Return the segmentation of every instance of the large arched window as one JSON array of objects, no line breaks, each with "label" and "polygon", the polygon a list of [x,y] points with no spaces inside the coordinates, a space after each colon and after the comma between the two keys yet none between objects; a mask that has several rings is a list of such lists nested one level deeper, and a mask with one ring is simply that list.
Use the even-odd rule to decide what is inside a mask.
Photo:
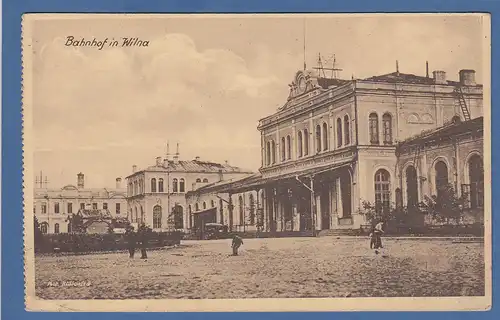
[{"label": "large arched window", "polygon": [[244,210],[243,197],[241,196],[239,196],[239,203],[238,201],[239,209],[239,219],[240,225],[244,225]]},{"label": "large arched window", "polygon": [[323,139],[323,150],[328,150],[328,127],[327,123],[323,123],[323,133],[322,131]]},{"label": "large arched window", "polygon": [[390,191],[390,176],[389,172],[383,169],[379,169],[375,175],[375,197],[376,209],[377,213],[381,213],[382,211],[386,211],[390,209],[391,192]]},{"label": "large arched window", "polygon": [[158,182],[158,192],[164,192],[164,181],[161,177]]},{"label": "large arched window", "polygon": [[406,183],[407,205],[408,209],[415,209],[418,203],[418,187],[417,172],[414,166],[408,166],[405,173],[406,173]]},{"label": "large arched window", "polygon": [[56,234],[60,233],[60,228],[59,223],[55,223],[54,228],[54,233]]},{"label": "large arched window", "polygon": [[297,146],[298,156],[299,158],[303,156],[303,144],[302,131],[298,131],[297,138]]},{"label": "large arched window", "polygon": [[138,186],[137,182],[134,182],[134,195],[137,195],[138,193]]},{"label": "large arched window", "polygon": [[369,123],[370,143],[372,144],[379,144],[379,134],[378,115],[375,113],[371,113],[369,116]]},{"label": "large arched window", "polygon": [[153,209],[153,229],[158,229],[162,228],[162,207],[158,205],[155,205]]},{"label": "large arched window", "polygon": [[195,211],[198,212],[199,210],[199,205],[197,202],[195,205]]},{"label": "large arched window", "polygon": [[276,163],[276,144],[273,139],[271,142],[271,160],[273,164]]},{"label": "large arched window", "polygon": [[137,207],[135,207],[135,215],[134,220],[136,223],[139,222],[139,218],[138,211]]},{"label": "large arched window", "polygon": [[321,142],[321,126],[319,125],[317,125],[316,128],[315,138],[316,150],[317,153],[321,152],[321,147],[322,149]]},{"label": "large arched window", "polygon": [[180,180],[179,187],[179,192],[185,192],[185,181],[182,177]]},{"label": "large arched window", "polygon": [[208,179],[206,178],[204,178],[203,181],[203,183],[208,183]]},{"label": "large arched window", "polygon": [[184,228],[183,219],[183,207],[179,205],[176,205],[174,208],[174,228],[177,229],[182,229]]},{"label": "large arched window", "polygon": [[392,133],[392,117],[389,113],[385,113],[383,116],[382,120],[383,128],[383,143],[387,145],[388,145],[392,144],[393,140]]},{"label": "large arched window", "polygon": [[350,124],[349,117],[350,116],[346,115],[344,117],[344,136],[345,144],[346,146],[350,144]]},{"label": "large arched window", "polygon": [[206,208],[206,202],[203,202],[202,206],[205,211]]},{"label": "large arched window", "polygon": [[484,173],[483,162],[480,156],[474,154],[469,160],[468,166],[469,166],[470,193],[471,208],[476,208],[484,206]]},{"label": "large arched window", "polygon": [[280,145],[281,153],[281,159],[283,162],[286,158],[286,152],[285,137],[282,137],[281,142],[281,147]]},{"label": "large arched window", "polygon": [[255,225],[255,210],[256,212],[255,203],[254,196],[255,195],[251,194],[249,196],[249,215],[250,225]]},{"label": "large arched window", "polygon": [[156,179],[154,178],[152,179],[151,180],[151,191],[152,193],[156,192]]},{"label": "large arched window", "polygon": [[341,147],[342,145],[343,140],[342,133],[342,120],[339,118],[338,117],[336,121],[337,127],[337,147]]},{"label": "large arched window", "polygon": [[196,181],[196,183],[201,183],[201,179],[199,178],[197,178]]},{"label": "large arched window", "polygon": [[178,179],[176,178],[175,177],[172,181],[172,192],[177,193],[178,191]]},{"label": "large arched window", "polygon": [[291,147],[291,138],[289,134],[286,138],[287,155],[287,159],[291,159],[292,148]]},{"label": "large arched window", "polygon": [[46,222],[42,222],[40,225],[40,229],[42,234],[47,234],[48,232],[48,223]]},{"label": "large arched window", "polygon": [[269,165],[271,164],[271,144],[269,140],[266,144],[266,164]]},{"label": "large arched window", "polygon": [[437,161],[435,165],[435,182],[437,194],[438,198],[447,187],[449,182],[448,175],[448,168],[445,162],[443,161]]},{"label": "large arched window", "polygon": [[304,142],[304,146],[303,150],[304,152],[304,156],[307,156],[309,153],[309,133],[307,129],[304,129],[304,134],[303,138]]}]

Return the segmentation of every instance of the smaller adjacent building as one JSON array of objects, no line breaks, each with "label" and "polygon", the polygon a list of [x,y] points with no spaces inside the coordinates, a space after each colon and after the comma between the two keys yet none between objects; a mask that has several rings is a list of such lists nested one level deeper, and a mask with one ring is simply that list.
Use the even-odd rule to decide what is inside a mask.
[{"label": "smaller adjacent building", "polygon": [[467,121],[462,121],[457,117],[447,124],[439,128],[423,132],[398,144],[396,149],[397,163],[397,176],[399,180],[399,187],[396,191],[402,204],[409,208],[413,207],[427,196],[437,195],[450,184],[456,192],[458,197],[466,197],[465,209],[469,222],[482,222],[484,210],[484,167],[483,116]]},{"label": "smaller adjacent building", "polygon": [[34,191],[34,214],[38,221],[42,232],[46,234],[55,233],[66,233],[72,231],[69,215],[80,213],[84,217],[90,212],[98,212],[102,215],[111,218],[127,218],[127,212],[126,190],[121,185],[121,178],[117,178],[115,188],[85,188],[85,178],[83,173],[77,174],[77,185],[67,185],[61,188],[36,187]]}]

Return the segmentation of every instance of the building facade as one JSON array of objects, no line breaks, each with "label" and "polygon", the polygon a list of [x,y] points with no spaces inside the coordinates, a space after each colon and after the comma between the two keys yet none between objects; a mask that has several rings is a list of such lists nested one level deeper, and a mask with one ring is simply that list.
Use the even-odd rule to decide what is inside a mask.
[{"label": "building facade", "polygon": [[121,178],[116,178],[116,185],[114,189],[104,188],[85,188],[85,178],[83,173],[77,174],[77,185],[67,185],[61,188],[35,188],[34,193],[34,214],[39,223],[42,233],[64,233],[71,232],[71,225],[68,219],[69,216],[87,210],[97,211],[102,210],[109,216],[114,217],[127,217],[127,210],[126,191],[121,185]]},{"label": "building facade", "polygon": [[188,192],[213,183],[249,175],[250,171],[232,166],[227,163],[221,164],[202,160],[198,157],[193,160],[180,160],[178,153],[172,159],[157,157],[155,165],[149,167],[143,170],[138,170],[134,164],[132,174],[127,177],[127,199],[129,220],[133,223],[144,223],[154,230],[182,230],[187,233],[194,224],[193,215],[216,205],[213,202],[199,201],[190,206],[185,198]]},{"label": "building facade", "polygon": [[360,211],[364,201],[379,204],[380,208],[388,207],[396,202],[397,189],[401,187],[399,163],[395,148],[398,143],[427,130],[433,130],[444,126],[453,120],[467,121],[483,116],[483,86],[476,83],[474,70],[461,70],[458,74],[459,81],[447,81],[445,71],[434,71],[432,76],[419,76],[397,72],[365,79],[342,80],[322,78],[310,71],[299,71],[290,85],[290,94],[285,104],[273,114],[261,120],[258,127],[261,134],[262,164],[259,177],[250,179],[240,184],[236,183],[221,191],[231,195],[255,192],[257,198],[261,199],[266,231],[295,231],[358,228],[366,222]]},{"label": "building facade", "polygon": [[426,197],[436,196],[449,185],[456,191],[458,197],[465,198],[464,208],[466,222],[484,222],[484,165],[483,116],[467,121],[463,122],[458,119],[442,127],[422,133],[398,144],[396,151],[397,159],[397,176],[399,180],[399,189],[396,189],[396,194],[401,193],[400,201],[404,207],[411,208],[424,201]]}]

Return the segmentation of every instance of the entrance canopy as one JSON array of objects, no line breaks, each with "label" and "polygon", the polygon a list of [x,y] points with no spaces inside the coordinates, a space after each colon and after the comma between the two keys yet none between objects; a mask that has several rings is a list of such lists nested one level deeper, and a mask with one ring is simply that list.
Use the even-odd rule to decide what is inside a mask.
[{"label": "entrance canopy", "polygon": [[262,187],[268,184],[274,183],[280,181],[295,179],[297,177],[301,177],[310,176],[323,173],[329,172],[336,169],[346,166],[353,162],[353,160],[349,160],[344,162],[339,163],[320,166],[306,170],[293,172],[291,173],[286,173],[270,177],[264,177],[260,176],[255,178],[255,179],[243,181],[239,184],[236,183],[231,185],[225,192],[238,193],[254,190]]}]

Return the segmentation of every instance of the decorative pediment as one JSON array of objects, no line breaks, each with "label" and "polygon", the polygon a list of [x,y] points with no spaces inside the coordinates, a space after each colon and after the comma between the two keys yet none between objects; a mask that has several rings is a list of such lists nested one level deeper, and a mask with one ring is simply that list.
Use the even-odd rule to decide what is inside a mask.
[{"label": "decorative pediment", "polygon": [[318,86],[317,78],[312,71],[298,71],[296,74],[294,79],[290,85],[289,83],[290,91],[288,100],[301,95],[315,89],[320,87]]}]

